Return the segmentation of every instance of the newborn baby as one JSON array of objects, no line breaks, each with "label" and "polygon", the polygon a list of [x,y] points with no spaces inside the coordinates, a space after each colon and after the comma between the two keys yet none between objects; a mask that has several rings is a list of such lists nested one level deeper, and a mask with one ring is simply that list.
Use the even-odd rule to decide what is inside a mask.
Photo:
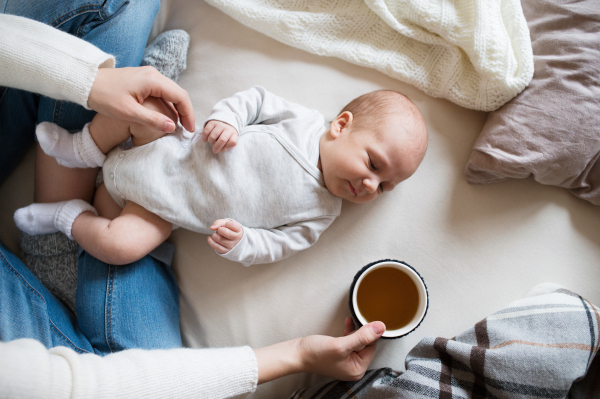
[{"label": "newborn baby", "polygon": [[[215,105],[200,135],[192,136],[181,129],[158,139],[160,133],[130,122],[115,120],[99,114],[79,133],[72,135],[50,122],[40,124],[36,132],[42,149],[66,167],[103,167],[104,183],[97,188],[93,207],[80,199],[52,204],[33,204],[16,212],[15,221],[20,229],[30,234],[40,234],[59,230],[76,240],[85,251],[106,263],[117,264],[131,263],[149,253],[168,237],[174,225],[209,235],[208,242],[221,256],[246,265],[278,261],[312,245],[340,213],[342,198],[357,203],[367,202],[392,189],[415,172],[423,158],[427,147],[427,131],[423,117],[413,102],[398,92],[382,90],[363,95],[350,102],[328,126],[320,113],[276,96],[257,86],[221,101]],[[151,98],[143,104],[176,120],[178,115],[170,104]]]}]

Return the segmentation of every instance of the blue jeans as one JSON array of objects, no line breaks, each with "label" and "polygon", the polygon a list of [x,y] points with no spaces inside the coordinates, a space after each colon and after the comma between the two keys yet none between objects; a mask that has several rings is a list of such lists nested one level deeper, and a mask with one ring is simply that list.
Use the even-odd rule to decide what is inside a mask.
[{"label": "blue jeans", "polygon": [[18,258],[0,242],[0,341],[9,341],[21,338],[34,338],[47,347],[66,346],[80,353],[95,353],[101,355],[132,348],[150,349],[173,348],[181,347],[179,324],[179,298],[177,284],[169,266],[149,256],[127,266],[114,266],[103,263],[83,252],[79,256],[77,293],[76,297],[77,317],[60,301],[51,294]]},{"label": "blue jeans", "polygon": [[[148,37],[160,4],[160,0],[58,0],[0,0],[0,13],[22,16],[42,22],[90,42],[105,52],[116,56],[117,67],[139,66]],[[94,117],[95,112],[87,110],[80,106],[66,101],[58,101],[50,98],[11,88],[0,87],[0,161],[0,185],[20,161],[35,140],[35,127],[38,122],[51,121],[69,130],[79,130]]]},{"label": "blue jeans", "polygon": [[[8,341],[20,338],[35,338],[49,348],[55,346],[67,346],[77,351],[104,354],[128,348],[150,349],[180,347],[179,308],[177,284],[168,265],[149,256],[127,266],[108,265],[84,253],[80,253],[78,270],[77,311],[78,319],[33,276],[20,260],[0,243],[0,340]],[[84,39],[116,57],[118,67],[139,65],[149,33],[160,4],[158,0],[75,0],[0,0],[0,12],[22,16],[37,20]],[[72,103],[55,100],[20,90],[0,87],[0,183],[8,176],[34,141],[36,122],[52,121],[69,130],[80,129],[93,118],[94,113]]]}]

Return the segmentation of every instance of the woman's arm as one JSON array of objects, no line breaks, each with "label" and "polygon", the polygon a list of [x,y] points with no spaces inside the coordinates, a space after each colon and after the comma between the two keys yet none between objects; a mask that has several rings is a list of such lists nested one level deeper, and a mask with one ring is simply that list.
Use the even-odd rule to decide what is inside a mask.
[{"label": "woman's arm", "polygon": [[345,381],[352,380],[359,380],[365,373],[375,354],[376,346],[376,340],[385,332],[385,325],[380,322],[370,323],[355,331],[350,316],[345,320],[345,328],[344,337],[336,338],[328,336],[315,335],[283,342],[259,349],[254,350],[258,366],[258,385],[290,374],[301,372],[310,372]]},{"label": "woman's arm", "polygon": [[191,131],[195,130],[195,120],[192,106],[187,92],[151,67],[114,69],[115,59],[88,42],[37,21],[12,15],[0,14],[0,85],[30,91],[61,100],[67,100],[112,117],[140,123],[168,133],[176,128],[171,120],[162,114],[143,108],[140,104],[148,96],[159,97],[175,105],[185,128]]},{"label": "woman's arm", "polygon": [[115,57],[105,53],[93,45],[74,36],[37,21],[22,17],[4,14],[0,14],[0,85],[42,94],[52,98],[74,102],[89,109],[87,102],[98,68],[113,68],[115,64]]},{"label": "woman's arm", "polygon": [[258,384],[297,372],[314,372],[327,376],[344,380],[357,380],[364,374],[375,353],[375,341],[383,334],[384,325],[379,322],[371,323],[352,333],[351,321],[346,319],[346,336],[339,338],[323,336],[313,336],[292,340],[256,350],[246,347],[210,349],[126,350],[103,357],[93,354],[78,354],[68,347],[56,347],[48,350],[40,342],[30,339],[22,339],[4,343],[0,341],[0,397],[57,398],[122,398],[141,397],[149,399],[166,397],[215,399],[226,398],[254,391]]}]

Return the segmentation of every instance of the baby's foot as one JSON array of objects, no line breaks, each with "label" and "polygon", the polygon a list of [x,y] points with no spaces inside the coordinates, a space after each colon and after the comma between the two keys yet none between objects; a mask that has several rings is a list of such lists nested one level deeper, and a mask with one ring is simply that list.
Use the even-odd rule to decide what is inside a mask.
[{"label": "baby's foot", "polygon": [[102,166],[106,157],[97,146],[90,134],[89,129],[89,124],[85,125],[82,131],[71,135],[68,131],[53,123],[47,122],[42,122],[36,128],[36,134],[40,145],[43,151],[48,155],[55,157],[58,164],[71,168],[90,168]]},{"label": "baby's foot", "polygon": [[23,208],[18,209],[14,215],[14,219],[17,226],[20,230],[30,235],[45,234],[61,231],[70,239],[74,239],[71,234],[72,226],[76,218],[82,213],[88,211],[97,215],[95,208],[88,203],[79,199],[53,203],[35,203]]},{"label": "baby's foot", "polygon": [[145,49],[141,63],[141,66],[148,65],[155,67],[160,73],[176,82],[180,73],[186,69],[186,62],[187,52],[189,45],[189,35],[184,30],[171,30],[162,33],[149,45]]}]

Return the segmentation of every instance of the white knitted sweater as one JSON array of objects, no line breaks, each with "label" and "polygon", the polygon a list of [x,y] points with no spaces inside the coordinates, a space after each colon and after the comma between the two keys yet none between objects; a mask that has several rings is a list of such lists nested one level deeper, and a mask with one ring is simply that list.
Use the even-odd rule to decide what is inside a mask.
[{"label": "white knitted sweater", "polygon": [[[33,339],[21,339],[8,342],[0,342],[0,398],[147,398],[226,398],[255,390],[258,378],[258,368],[253,350],[247,347],[212,349],[128,350],[102,357],[92,354],[81,355],[66,347],[56,347],[49,350]],[[103,52],[91,44],[33,20],[0,14],[0,85],[32,91],[60,99],[69,100],[87,107],[87,99],[99,67],[114,67],[114,57]]]},{"label": "white knitted sweater", "polygon": [[7,86],[42,94],[60,100],[68,100],[88,108],[87,99],[99,67],[115,67],[115,60],[113,56],[105,53],[96,47],[76,37],[31,19],[4,14],[0,14],[0,86]]},{"label": "white knitted sweater", "polygon": [[533,75],[533,58],[529,32],[519,0],[354,0],[332,1],[302,0],[206,0],[211,4],[247,26],[284,43],[318,55],[335,56],[355,64],[376,69],[394,78],[410,83],[432,96],[445,98],[467,108],[485,111],[495,110],[515,96],[527,86]]}]

